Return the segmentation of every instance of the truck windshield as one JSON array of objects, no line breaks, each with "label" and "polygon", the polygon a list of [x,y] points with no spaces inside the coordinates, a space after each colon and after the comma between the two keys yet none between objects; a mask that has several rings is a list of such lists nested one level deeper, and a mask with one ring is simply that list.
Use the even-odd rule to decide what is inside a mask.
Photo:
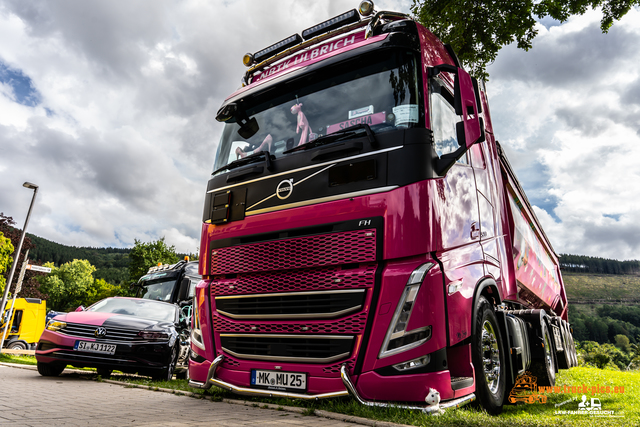
[{"label": "truck windshield", "polygon": [[[374,133],[417,126],[424,126],[424,111],[419,98],[419,79],[414,54],[403,51],[387,50],[365,55],[296,77],[278,84],[269,86],[257,93],[238,100],[238,114],[226,123],[219,146],[214,167],[215,171],[234,161],[260,151],[266,151],[277,158],[282,157],[287,151],[321,137],[358,124],[368,124]],[[254,118],[258,126],[257,132],[244,139],[239,132],[238,118],[243,122]]]},{"label": "truck windshield", "polygon": [[145,299],[149,299],[159,301],[170,301],[172,293],[174,289],[176,283],[176,279],[168,279],[164,281],[157,281],[153,283],[148,284],[144,284],[139,288],[137,297]]}]

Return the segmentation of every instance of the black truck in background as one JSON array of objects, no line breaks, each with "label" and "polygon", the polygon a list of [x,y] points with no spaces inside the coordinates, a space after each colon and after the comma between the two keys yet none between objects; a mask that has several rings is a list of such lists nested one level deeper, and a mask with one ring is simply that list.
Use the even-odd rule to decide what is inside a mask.
[{"label": "black truck in background", "polygon": [[[189,261],[189,256],[184,259],[174,264],[161,264],[150,268],[146,274],[134,285],[136,292],[135,296],[139,298],[168,302],[179,305],[181,309],[181,320],[186,318],[189,325],[196,285],[200,282],[202,277],[198,273],[198,261]],[[188,378],[189,338],[190,331],[184,331],[181,335],[181,349],[176,367],[176,376],[184,378]]]}]

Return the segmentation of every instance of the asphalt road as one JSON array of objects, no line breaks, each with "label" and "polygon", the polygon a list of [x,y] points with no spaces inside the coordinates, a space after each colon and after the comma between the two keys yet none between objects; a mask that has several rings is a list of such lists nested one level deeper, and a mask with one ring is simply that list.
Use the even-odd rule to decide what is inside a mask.
[{"label": "asphalt road", "polygon": [[88,380],[76,374],[64,372],[60,377],[42,377],[34,370],[11,367],[0,365],[0,426],[125,426],[258,426],[351,427],[359,425],[315,416],[302,416],[301,414],[205,400],[153,391]]}]

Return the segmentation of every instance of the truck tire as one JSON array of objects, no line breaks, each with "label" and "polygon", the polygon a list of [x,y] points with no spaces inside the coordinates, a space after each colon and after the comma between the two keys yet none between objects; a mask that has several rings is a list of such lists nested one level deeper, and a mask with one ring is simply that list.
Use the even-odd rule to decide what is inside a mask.
[{"label": "truck tire", "polygon": [[50,364],[39,362],[37,362],[37,369],[40,375],[50,377],[48,376],[55,377],[59,376],[63,372],[67,365],[55,364]]},{"label": "truck tire", "polygon": [[475,333],[472,337],[472,358],[475,371],[478,402],[488,413],[495,415],[501,413],[505,398],[506,380],[504,347],[497,320],[492,306],[486,298],[480,296],[476,304]]},{"label": "truck tire", "polygon": [[566,328],[567,336],[569,343],[569,347],[570,349],[569,354],[572,360],[571,367],[575,367],[578,366],[578,360],[575,345],[571,331],[571,328],[568,322],[564,322],[565,328]]},{"label": "truck tire", "polygon": [[551,386],[555,385],[556,371],[555,351],[552,338],[549,331],[546,320],[541,322],[541,334],[543,350],[544,355],[542,359],[536,359],[532,360],[530,372],[537,378],[537,385],[547,386]]},{"label": "truck tire", "polygon": [[15,341],[6,346],[10,349],[15,350],[26,350],[28,346],[24,341]]},{"label": "truck tire", "polygon": [[570,347],[570,343],[567,335],[567,331],[565,326],[562,320],[557,317],[555,321],[559,328],[560,332],[563,350],[562,352],[556,352],[556,356],[558,364],[558,369],[569,369],[572,365],[572,359]]}]

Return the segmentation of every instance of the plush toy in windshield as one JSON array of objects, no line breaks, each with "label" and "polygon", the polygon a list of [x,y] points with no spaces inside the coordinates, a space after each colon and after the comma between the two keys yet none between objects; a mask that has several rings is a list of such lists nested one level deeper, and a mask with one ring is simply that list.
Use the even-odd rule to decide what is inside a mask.
[{"label": "plush toy in windshield", "polygon": [[296,133],[298,134],[302,129],[302,133],[298,145],[302,145],[306,143],[309,139],[311,133],[311,129],[308,121],[304,113],[301,111],[302,103],[296,103],[291,108],[291,114],[297,114],[297,122]]},{"label": "plush toy in windshield", "polygon": [[235,151],[237,159],[243,158],[247,156],[261,151],[265,151],[270,152],[273,139],[271,135],[272,134],[268,134],[263,141],[260,146],[253,150],[249,151],[244,151],[238,146]]}]

